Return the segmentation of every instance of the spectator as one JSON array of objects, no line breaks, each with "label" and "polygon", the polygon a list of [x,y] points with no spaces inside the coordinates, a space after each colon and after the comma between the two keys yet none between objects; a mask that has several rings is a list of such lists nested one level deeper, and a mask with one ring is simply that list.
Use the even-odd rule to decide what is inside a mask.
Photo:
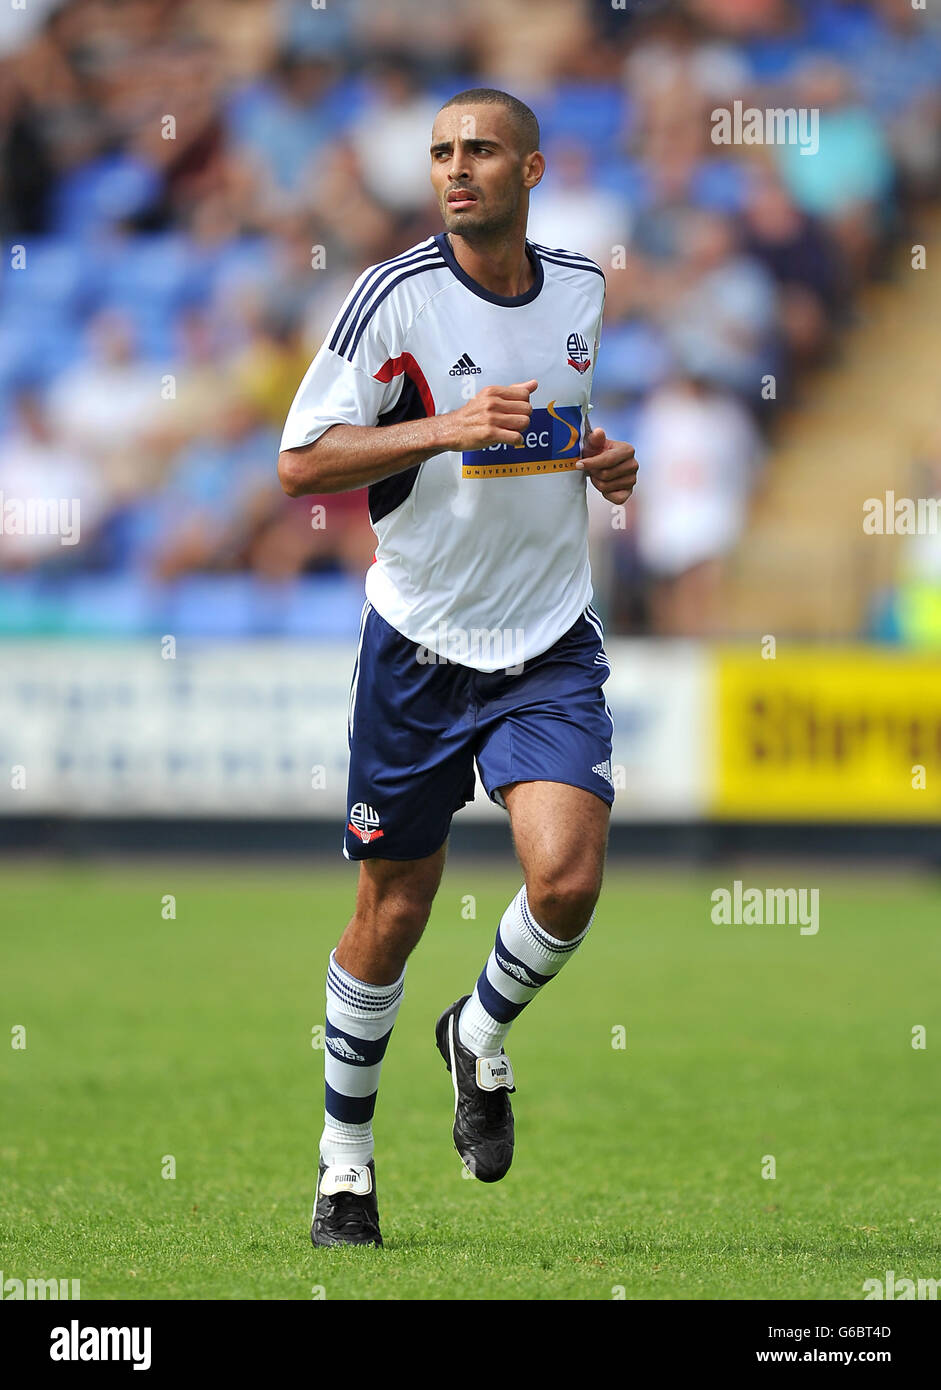
[{"label": "spectator", "polygon": [[[104,513],[108,494],[87,459],[55,432],[38,393],[26,386],[18,391],[14,404],[14,425],[0,458],[0,569],[16,570],[54,561],[58,565],[80,565],[92,550],[91,541]],[[28,518],[30,508],[36,515],[31,525]]]},{"label": "spectator", "polygon": [[759,436],[746,409],[710,382],[705,364],[694,373],[687,370],[656,391],[642,411],[637,431],[637,456],[643,460],[643,480],[636,492],[636,534],[638,554],[650,578],[652,627],[659,635],[710,635],[717,625],[716,599],[721,560],[740,538],[745,523],[747,502],[760,456]]},{"label": "spectator", "polygon": [[364,109],[351,128],[350,139],[364,187],[377,204],[395,217],[406,218],[434,201],[429,185],[430,133],[439,104],[418,89],[408,68],[400,62],[390,62],[375,69]]},{"label": "spectator", "polygon": [[802,210],[823,220],[836,242],[856,286],[873,270],[875,254],[887,232],[894,172],[886,141],[875,119],[852,97],[849,76],[833,61],[819,60],[805,64],[795,85],[794,100],[798,107],[819,111],[819,147],[813,157],[805,157],[796,144],[780,144],[776,149],[782,180],[792,199]]},{"label": "spectator", "polygon": [[231,395],[219,411],[212,432],[191,441],[181,452],[153,508],[157,520],[146,543],[151,571],[162,580],[173,579],[186,572],[245,568],[248,548],[255,531],[281,503],[283,494],[272,472],[270,459],[277,456],[278,433],[264,426],[253,408],[238,395]]},{"label": "spectator", "polygon": [[914,492],[928,504],[921,534],[906,535],[901,539],[897,589],[892,598],[892,616],[896,634],[906,645],[941,652],[941,431],[930,442],[927,456],[914,473]]},{"label": "spectator", "polygon": [[133,328],[127,318],[106,310],[90,321],[86,336],[87,356],[60,376],[49,393],[50,427],[55,434],[89,458],[93,458],[107,492],[136,492],[139,480],[139,447],[149,432],[160,424],[168,404],[161,394],[161,374],[154,364],[143,361],[136,352]]},{"label": "spectator", "polygon": [[838,327],[845,322],[850,288],[832,241],[819,221],[798,210],[771,169],[756,173],[745,211],[744,250],[773,274],[779,289],[779,320],[789,353],[797,366],[806,366],[824,356],[833,342]]},{"label": "spectator", "polygon": [[710,363],[712,380],[757,407],[760,402],[762,376],[776,370],[775,346],[777,300],[774,282],[759,262],[740,253],[735,223],[720,214],[701,212],[689,216],[681,236],[679,265],[668,275],[663,276],[659,313],[668,340],[676,356]]},{"label": "spectator", "polygon": [[611,266],[614,247],[626,247],[630,240],[631,210],[627,200],[616,192],[600,187],[593,176],[588,151],[583,142],[564,138],[553,144],[547,152],[547,175],[533,195],[528,230],[528,238],[543,245],[577,250],[597,261],[605,270]]},{"label": "spectator", "polygon": [[250,160],[256,189],[270,209],[287,212],[306,202],[318,171],[318,166],[335,133],[334,113],[329,99],[338,80],[338,70],[328,62],[307,55],[284,52],[280,55],[270,81],[242,95],[229,104],[227,120],[234,146],[232,153],[234,161]]}]

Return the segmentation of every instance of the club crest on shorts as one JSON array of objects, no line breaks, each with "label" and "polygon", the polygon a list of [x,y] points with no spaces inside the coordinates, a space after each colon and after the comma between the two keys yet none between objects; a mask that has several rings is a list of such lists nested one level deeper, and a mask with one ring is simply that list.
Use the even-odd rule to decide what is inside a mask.
[{"label": "club crest on shorts", "polygon": [[591,363],[586,339],[580,334],[572,331],[567,338],[566,349],[568,354],[567,363],[579,373],[583,373],[590,367]]},{"label": "club crest on shorts", "polygon": [[350,816],[349,829],[353,831],[364,844],[369,844],[371,840],[382,837],[385,831],[378,828],[380,823],[379,813],[372,807],[362,802],[354,803]]}]

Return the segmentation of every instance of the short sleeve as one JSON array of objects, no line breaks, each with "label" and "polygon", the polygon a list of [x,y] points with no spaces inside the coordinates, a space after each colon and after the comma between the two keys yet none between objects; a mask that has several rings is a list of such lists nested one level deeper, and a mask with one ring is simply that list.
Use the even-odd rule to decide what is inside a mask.
[{"label": "short sleeve", "polygon": [[[588,379],[588,399],[590,403],[593,383],[602,337],[602,328],[606,288],[602,280],[601,293],[601,299],[598,311],[593,334],[593,347]],[[586,411],[586,429],[593,428],[587,418],[587,409]]]},{"label": "short sleeve", "polygon": [[371,271],[367,271],[357,280],[302,381],[287,416],[280,445],[282,451],[311,444],[335,423],[375,427],[380,416],[394,406],[402,389],[403,375],[389,373],[388,364],[395,355],[392,339],[394,326],[388,313],[364,310],[362,288]]},{"label": "short sleeve", "polygon": [[592,366],[591,370],[593,378],[602,339],[603,319],[606,291],[606,287],[602,283],[602,289],[601,302],[598,311],[594,336],[594,349],[592,357]]}]

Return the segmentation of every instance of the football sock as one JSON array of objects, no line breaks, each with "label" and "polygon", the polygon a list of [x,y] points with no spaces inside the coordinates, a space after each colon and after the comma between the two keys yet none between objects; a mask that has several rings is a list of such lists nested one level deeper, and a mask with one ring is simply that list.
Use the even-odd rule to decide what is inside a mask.
[{"label": "football sock", "polygon": [[594,913],[583,931],[569,942],[554,938],[536,923],[530,911],[524,885],[504,914],[497,931],[495,945],[478,980],[474,991],[461,1012],[458,1028],[459,1041],[477,1056],[497,1057],[513,1022],[544,985],[557,974],[582,942],[591,926]]},{"label": "football sock", "polygon": [[372,1123],[382,1062],[403,996],[405,971],[392,985],[376,985],[358,980],[337,964],[334,951],[330,954],[326,990],[325,1079],[325,1125],[320,1144],[320,1154],[325,1164],[366,1164],[373,1155]]}]

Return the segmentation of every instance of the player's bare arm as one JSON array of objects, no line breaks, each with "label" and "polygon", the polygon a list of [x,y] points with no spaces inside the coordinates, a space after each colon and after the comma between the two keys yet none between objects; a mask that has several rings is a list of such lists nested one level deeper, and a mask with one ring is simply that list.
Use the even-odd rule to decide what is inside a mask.
[{"label": "player's bare arm", "polygon": [[621,505],[629,499],[634,489],[638,472],[638,464],[634,456],[634,448],[629,443],[607,439],[604,429],[596,428],[588,432],[580,461],[575,465],[584,471],[601,494],[614,505]]},{"label": "player's bare arm", "polygon": [[360,488],[415,466],[442,452],[483,449],[498,444],[520,445],[533,413],[529,397],[539,384],[534,380],[510,386],[486,386],[459,409],[437,416],[380,427],[338,424],[325,431],[316,442],[304,447],[282,451],[279,457],[278,477],[285,492],[292,497],[343,492]]}]

